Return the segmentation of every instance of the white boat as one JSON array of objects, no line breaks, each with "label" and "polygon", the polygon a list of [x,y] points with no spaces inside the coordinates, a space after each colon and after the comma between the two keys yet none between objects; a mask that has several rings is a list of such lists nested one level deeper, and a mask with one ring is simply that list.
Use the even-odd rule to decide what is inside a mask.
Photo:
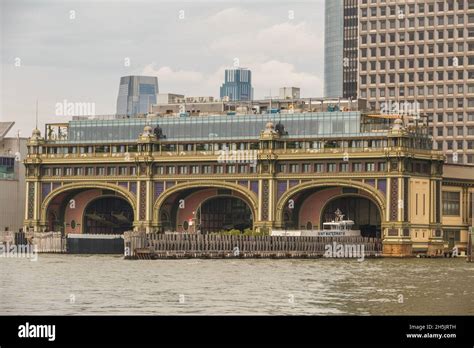
[{"label": "white boat", "polygon": [[338,221],[334,221],[328,222],[323,223],[323,230],[317,231],[317,236],[361,236],[360,230],[352,230],[352,226],[354,225],[354,221],[350,220],[342,220]]},{"label": "white boat", "polygon": [[335,219],[331,221],[323,223],[323,230],[272,230],[271,235],[274,236],[306,236],[329,237],[336,237],[361,236],[360,230],[352,230],[352,226],[354,225],[354,220],[343,220],[344,215],[338,208],[335,213]]}]

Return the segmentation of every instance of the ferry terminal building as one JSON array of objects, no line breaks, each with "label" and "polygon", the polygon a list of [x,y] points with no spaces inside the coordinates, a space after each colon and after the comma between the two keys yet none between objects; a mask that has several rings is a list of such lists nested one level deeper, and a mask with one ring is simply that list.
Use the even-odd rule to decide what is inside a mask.
[{"label": "ferry terminal building", "polygon": [[402,120],[354,111],[338,112],[154,118],[72,120],[68,123],[46,125],[44,135],[36,128],[28,142],[28,154],[25,160],[26,176],[25,229],[32,231],[60,231],[64,233],[118,234],[131,229],[152,232],[174,231],[192,233],[206,233],[225,230],[250,228],[267,231],[271,229],[321,229],[323,222],[333,219],[333,213],[338,207],[363,235],[382,239],[384,256],[410,256],[419,253],[436,254],[447,248],[466,249],[468,228],[472,223],[474,184],[474,167],[447,165],[442,153],[432,149],[432,141],[424,126],[406,125]]}]

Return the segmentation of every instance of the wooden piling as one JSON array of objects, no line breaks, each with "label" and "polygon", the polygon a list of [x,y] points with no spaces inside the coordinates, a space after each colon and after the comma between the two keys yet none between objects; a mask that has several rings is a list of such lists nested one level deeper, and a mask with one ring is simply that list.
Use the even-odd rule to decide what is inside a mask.
[{"label": "wooden piling", "polygon": [[[364,258],[379,257],[382,253],[382,243],[380,239],[360,237],[323,237],[261,236],[227,235],[170,234],[150,234],[134,232],[126,232],[124,236],[126,253],[124,257],[133,259],[142,258],[152,259],[181,258],[319,258],[324,256],[327,245],[331,245],[335,242],[344,245],[364,245]],[[235,252],[237,246],[239,253]]]}]

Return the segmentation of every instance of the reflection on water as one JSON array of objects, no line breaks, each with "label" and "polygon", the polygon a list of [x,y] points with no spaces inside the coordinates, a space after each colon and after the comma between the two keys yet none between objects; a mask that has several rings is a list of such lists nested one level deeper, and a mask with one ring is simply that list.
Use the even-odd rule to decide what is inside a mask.
[{"label": "reflection on water", "polygon": [[353,260],[201,260],[126,261],[119,256],[95,256],[53,255],[42,254],[36,263],[26,259],[0,259],[0,314],[253,314],[363,314],[400,315],[445,314],[474,314],[474,264],[465,263],[465,259],[377,259],[360,262]]}]

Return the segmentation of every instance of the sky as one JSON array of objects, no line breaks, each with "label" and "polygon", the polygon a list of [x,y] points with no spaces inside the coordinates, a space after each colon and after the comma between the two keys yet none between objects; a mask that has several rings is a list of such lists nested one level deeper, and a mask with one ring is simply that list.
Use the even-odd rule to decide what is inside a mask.
[{"label": "sky", "polygon": [[257,0],[251,1],[201,0],[187,1],[138,0],[134,1],[0,0],[0,121],[16,121],[15,125],[8,135],[29,137],[35,125],[36,103],[38,99],[39,128],[43,131],[45,123],[68,121],[71,117],[57,114],[58,105],[65,103],[93,103],[96,115],[115,114],[120,76],[133,75],[150,75],[158,77],[159,92],[183,94],[187,96],[219,96],[219,89],[224,79],[224,70],[235,65],[251,68],[255,99],[278,95],[278,88],[285,86],[301,87],[301,97],[322,96],[323,90],[324,0]]}]

